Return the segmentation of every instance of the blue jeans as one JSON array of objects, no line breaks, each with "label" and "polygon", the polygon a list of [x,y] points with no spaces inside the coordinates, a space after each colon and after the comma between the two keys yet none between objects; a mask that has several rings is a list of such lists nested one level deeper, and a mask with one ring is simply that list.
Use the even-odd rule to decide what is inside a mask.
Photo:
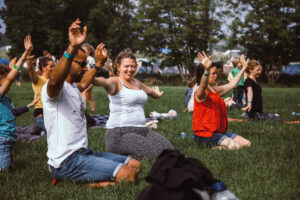
[{"label": "blue jeans", "polygon": [[114,181],[116,176],[123,165],[128,164],[131,158],[129,157],[107,152],[94,152],[90,149],[80,149],[75,152],[68,157],[64,160],[59,168],[55,168],[49,165],[49,168],[52,175],[55,178],[59,181],[65,180],[74,182],[79,183],[91,183],[107,181]]},{"label": "blue jeans", "polygon": [[36,126],[37,126],[45,132],[45,135],[47,133],[45,128],[44,121],[44,117],[43,116],[41,117],[35,117],[34,120]]},{"label": "blue jeans", "polygon": [[15,142],[9,138],[7,137],[1,137],[0,135],[0,171],[8,171],[9,167],[11,166],[12,160],[12,152],[13,146]]},{"label": "blue jeans", "polygon": [[224,139],[230,137],[228,138],[234,139],[237,135],[237,134],[229,132],[225,132],[224,134],[218,132],[214,132],[214,134],[210,137],[200,137],[196,135],[194,135],[194,137],[195,141],[206,144],[208,146],[220,146],[220,145]]}]

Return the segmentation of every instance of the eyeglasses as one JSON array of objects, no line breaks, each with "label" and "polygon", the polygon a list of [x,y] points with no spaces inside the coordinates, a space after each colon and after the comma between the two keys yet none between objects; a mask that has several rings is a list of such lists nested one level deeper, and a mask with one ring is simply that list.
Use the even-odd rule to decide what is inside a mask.
[{"label": "eyeglasses", "polygon": [[81,68],[84,68],[87,64],[87,62],[85,61],[80,61],[74,60],[72,61],[80,65]]}]

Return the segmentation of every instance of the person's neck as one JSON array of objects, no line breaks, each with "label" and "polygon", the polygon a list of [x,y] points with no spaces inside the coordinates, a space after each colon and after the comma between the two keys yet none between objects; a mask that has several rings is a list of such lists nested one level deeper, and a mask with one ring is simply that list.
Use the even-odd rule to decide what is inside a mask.
[{"label": "person's neck", "polygon": [[73,81],[71,77],[69,76],[66,78],[66,82],[70,83],[68,84],[73,84]]},{"label": "person's neck", "polygon": [[42,75],[45,79],[49,79],[50,75],[44,72],[43,71]]},{"label": "person's neck", "polygon": [[131,81],[132,79],[127,80],[119,76],[119,78],[123,81],[127,83],[131,83]]},{"label": "person's neck", "polygon": [[250,73],[249,78],[250,78],[256,82],[256,78],[252,75]]}]

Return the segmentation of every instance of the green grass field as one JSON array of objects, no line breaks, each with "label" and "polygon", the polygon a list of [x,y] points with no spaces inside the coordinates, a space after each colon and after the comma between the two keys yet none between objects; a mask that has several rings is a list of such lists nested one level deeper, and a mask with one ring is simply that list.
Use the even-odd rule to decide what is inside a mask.
[{"label": "green grass field", "polygon": [[[300,155],[300,125],[269,122],[250,121],[241,123],[231,122],[228,129],[252,141],[252,147],[236,151],[214,150],[195,143],[192,138],[192,115],[183,112],[184,106],[184,95],[185,87],[161,87],[165,94],[159,99],[149,99],[144,108],[147,117],[151,111],[164,112],[174,108],[178,113],[178,119],[160,122],[157,131],[169,139],[175,147],[181,151],[185,156],[197,158],[211,170],[215,177],[221,180],[242,200],[261,200],[272,199],[277,200],[300,199]],[[102,189],[93,189],[70,183],[53,187],[51,186],[52,178],[48,170],[46,153],[47,149],[46,137],[31,144],[18,142],[14,149],[14,165],[9,173],[3,173],[0,177],[0,199],[52,199],[56,200],[63,199],[135,199],[140,191],[149,184],[143,180],[149,172],[154,161],[142,160],[143,168],[137,184],[122,184]],[[264,111],[280,113],[281,117],[288,121],[300,120],[300,116],[292,116],[291,112],[300,112],[300,88],[263,88]],[[28,104],[34,98],[30,83],[23,83],[21,87],[12,86],[8,94],[17,107]],[[105,130],[101,129],[88,130],[89,136],[89,147],[96,151],[101,151],[105,150],[104,136]],[[94,87],[94,96],[96,103],[96,113],[109,115],[108,98],[103,89]],[[33,124],[32,111],[17,118],[17,126],[24,126]],[[240,118],[241,113],[236,111],[229,111],[228,116],[234,118]],[[182,132],[188,133],[187,139],[182,139],[177,135]]]}]

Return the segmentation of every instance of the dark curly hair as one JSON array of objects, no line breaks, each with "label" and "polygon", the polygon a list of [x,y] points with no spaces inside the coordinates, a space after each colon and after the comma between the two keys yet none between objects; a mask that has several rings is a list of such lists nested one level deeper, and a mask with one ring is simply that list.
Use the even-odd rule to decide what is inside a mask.
[{"label": "dark curly hair", "polygon": [[4,64],[0,64],[0,80],[5,77],[6,77],[9,72],[10,72],[10,68]]}]

